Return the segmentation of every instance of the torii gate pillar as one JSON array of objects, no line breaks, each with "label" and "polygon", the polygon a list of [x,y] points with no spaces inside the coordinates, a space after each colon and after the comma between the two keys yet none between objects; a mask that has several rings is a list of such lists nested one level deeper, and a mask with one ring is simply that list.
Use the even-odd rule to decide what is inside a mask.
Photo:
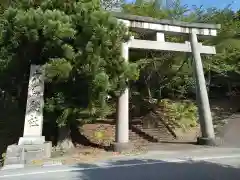
[{"label": "torii gate pillar", "polygon": [[[127,87],[122,93],[118,99],[117,110],[117,116],[116,129],[115,136],[114,151],[119,152],[126,150],[132,149],[132,144],[129,143],[129,90]],[[128,61],[129,55],[129,47],[128,42],[124,42],[126,43],[122,43],[122,49],[121,47],[122,54],[121,52],[123,59],[124,57],[125,61]]]},{"label": "torii gate pillar", "polygon": [[196,84],[197,91],[196,89],[197,95],[197,99],[199,115],[200,124],[201,128],[202,135],[203,136],[198,138],[198,144],[207,145],[215,145],[215,136],[210,107],[208,95],[206,85],[203,68],[201,57],[200,53],[198,49],[198,42],[196,33],[192,32],[190,36],[191,36],[191,46],[192,52],[194,59],[193,65],[196,81],[195,80]]}]

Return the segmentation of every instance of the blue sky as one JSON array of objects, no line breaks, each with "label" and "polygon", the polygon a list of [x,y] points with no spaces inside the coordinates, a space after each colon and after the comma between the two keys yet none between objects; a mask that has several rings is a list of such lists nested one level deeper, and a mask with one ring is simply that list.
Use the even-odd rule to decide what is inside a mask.
[{"label": "blue sky", "polygon": [[184,4],[187,4],[189,6],[196,5],[198,6],[203,5],[205,7],[214,7],[223,8],[230,4],[232,4],[231,8],[235,10],[236,10],[240,9],[240,0],[234,0],[236,1],[230,0],[182,0],[183,5]]},{"label": "blue sky", "polygon": [[[223,8],[230,4],[232,4],[231,8],[234,10],[236,10],[240,9],[240,0],[181,0],[182,4],[187,4],[190,8],[193,5],[201,6],[202,5],[207,8],[208,7],[212,7]],[[132,2],[136,0],[134,0],[125,0],[128,2]]]}]

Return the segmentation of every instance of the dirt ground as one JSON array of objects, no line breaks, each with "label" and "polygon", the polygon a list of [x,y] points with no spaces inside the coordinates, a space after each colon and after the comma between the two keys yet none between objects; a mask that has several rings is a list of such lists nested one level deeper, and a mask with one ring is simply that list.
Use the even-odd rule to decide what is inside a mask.
[{"label": "dirt ground", "polygon": [[[147,152],[154,146],[161,148],[168,146],[171,144],[187,144],[190,142],[194,142],[200,134],[200,127],[193,128],[187,131],[183,131],[180,129],[176,129],[175,132],[179,138],[171,142],[167,142],[170,144],[153,143],[146,140],[140,137],[132,139],[132,143],[135,144],[135,148],[130,152],[124,152],[121,154],[110,151],[108,149],[114,140],[115,134],[115,125],[111,123],[103,123],[99,122],[94,124],[87,124],[82,127],[80,131],[86,138],[95,145],[95,147],[78,145],[75,148],[65,152],[62,150],[58,150],[53,152],[53,159],[61,161],[64,164],[88,163],[103,159],[110,159],[114,156],[125,155],[134,155]],[[211,106],[214,124],[215,129],[217,134],[227,122],[226,121],[233,113],[237,111],[240,106],[240,101],[236,99],[225,99],[223,100],[216,100],[211,101]],[[178,146],[174,146],[174,148],[178,148]]]},{"label": "dirt ground", "polygon": [[[166,144],[149,142],[141,137],[135,138],[131,142],[131,137],[130,138],[131,143],[134,144],[134,148],[130,151],[119,153],[117,153],[107,149],[114,141],[115,133],[115,126],[111,124],[101,123],[97,123],[93,124],[87,124],[83,126],[80,130],[84,135],[88,139],[93,143],[99,145],[99,147],[95,147],[79,145],[72,149],[67,151],[61,150],[57,150],[52,153],[53,157],[52,158],[53,160],[60,161],[64,164],[88,163],[90,163],[99,160],[103,160],[110,159],[113,157],[123,155],[131,155],[144,154],[153,148],[159,147],[160,150],[162,146],[169,146],[169,144]],[[185,132],[178,130],[177,134],[182,137],[176,141],[172,141],[172,143],[179,142],[191,142],[195,140],[199,131],[199,127]]]},{"label": "dirt ground", "polygon": [[[199,127],[193,128],[188,131],[183,131],[180,129],[176,129],[175,132],[179,138],[171,142],[163,143],[154,143],[140,137],[135,137],[131,139],[131,136],[135,135],[130,133],[130,140],[135,146],[133,150],[129,152],[123,152],[122,154],[111,152],[110,148],[115,136],[115,125],[112,123],[103,123],[99,122],[94,124],[86,124],[79,130],[90,143],[89,146],[77,144],[75,148],[69,150],[57,149],[53,149],[51,161],[52,160],[60,161],[64,164],[73,164],[87,162],[85,163],[92,162],[98,160],[112,158],[113,156],[128,155],[134,155],[148,152],[150,150],[155,149],[166,149],[169,145],[172,148],[179,148],[180,146],[175,144],[182,144],[182,146],[186,147],[186,145],[197,140],[195,139],[199,136],[200,132]],[[226,121],[232,114],[240,109],[240,98],[231,98],[233,99],[213,100],[210,102],[211,106],[214,124],[216,133],[221,132]],[[12,142],[6,142],[6,138],[4,138],[5,144],[12,144]],[[1,136],[2,138],[5,136]]]}]

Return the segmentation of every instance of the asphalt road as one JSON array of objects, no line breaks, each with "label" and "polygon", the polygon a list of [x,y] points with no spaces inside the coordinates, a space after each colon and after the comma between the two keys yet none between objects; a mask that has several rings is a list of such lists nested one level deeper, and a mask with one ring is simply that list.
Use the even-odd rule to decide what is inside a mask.
[{"label": "asphalt road", "polygon": [[[139,157],[123,158],[116,160],[94,163],[96,164],[81,164],[73,166],[56,166],[37,168],[27,168],[11,170],[2,170],[0,173],[0,179],[17,180],[240,180],[240,149],[239,153],[231,151],[227,153],[214,153],[214,149],[210,154],[202,150],[201,153],[193,153],[191,157],[188,152],[184,152],[166,155],[162,154],[151,154],[144,157]],[[176,157],[182,154],[180,158]]]}]

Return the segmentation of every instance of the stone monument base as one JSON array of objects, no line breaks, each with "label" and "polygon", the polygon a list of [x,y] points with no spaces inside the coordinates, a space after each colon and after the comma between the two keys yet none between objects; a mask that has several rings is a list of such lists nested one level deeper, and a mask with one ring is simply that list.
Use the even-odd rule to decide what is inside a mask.
[{"label": "stone monument base", "polygon": [[45,140],[45,136],[23,136],[25,137],[20,137],[18,144],[19,145],[35,145],[44,144]]},{"label": "stone monument base", "polygon": [[4,166],[15,165],[21,165],[30,164],[35,160],[41,160],[52,157],[51,156],[52,147],[52,143],[50,142],[46,142],[42,144],[20,145],[12,145],[8,146],[6,153],[6,157],[4,162]]}]

